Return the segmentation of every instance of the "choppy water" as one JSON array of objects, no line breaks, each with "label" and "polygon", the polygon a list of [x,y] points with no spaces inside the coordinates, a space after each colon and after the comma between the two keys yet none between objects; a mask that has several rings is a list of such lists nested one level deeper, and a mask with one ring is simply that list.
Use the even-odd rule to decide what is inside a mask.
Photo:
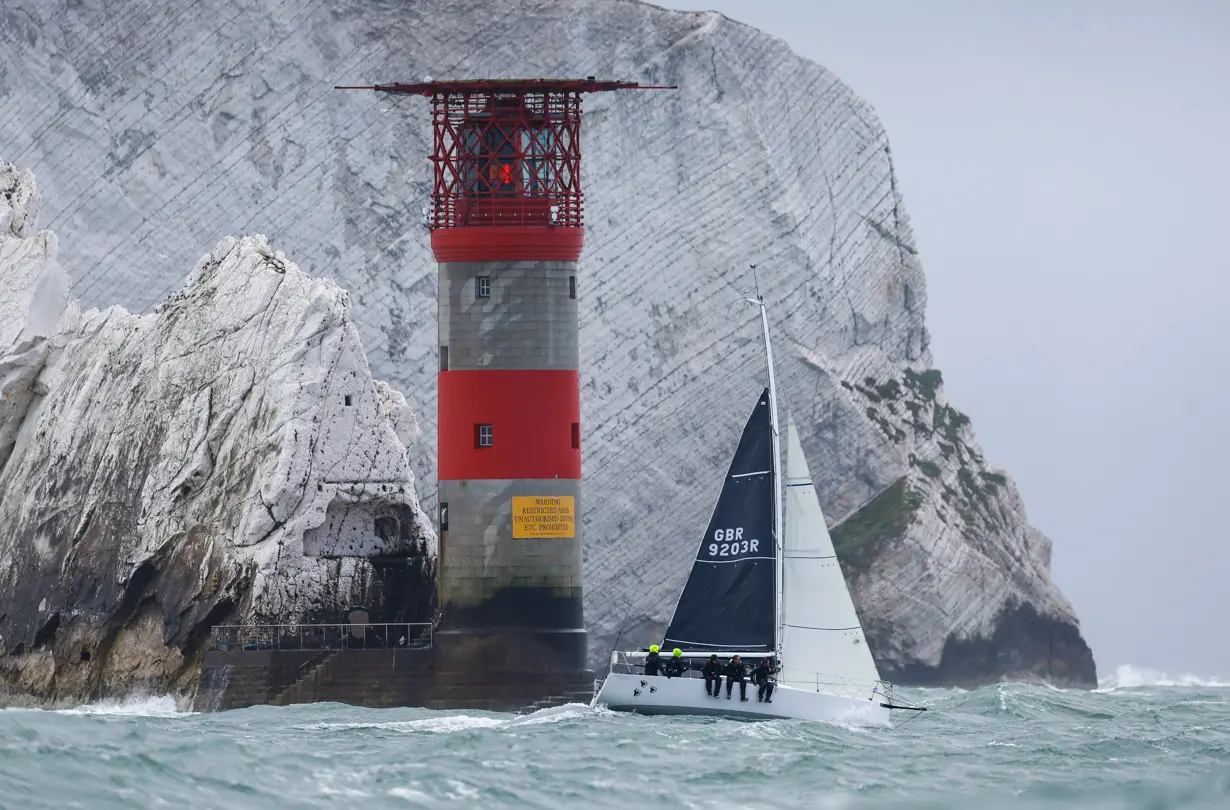
[{"label": "choppy water", "polygon": [[1037,686],[1003,685],[972,691],[920,691],[908,693],[932,711],[891,731],[783,721],[752,723],[716,719],[646,718],[570,705],[525,716],[417,710],[366,710],[331,704],[200,714],[179,713],[167,698],[57,711],[0,710],[0,808],[199,808],[613,807],[986,808],[1230,808],[1230,686],[1196,680],[1170,681],[1121,668],[1117,680],[1096,692],[1059,691]]}]

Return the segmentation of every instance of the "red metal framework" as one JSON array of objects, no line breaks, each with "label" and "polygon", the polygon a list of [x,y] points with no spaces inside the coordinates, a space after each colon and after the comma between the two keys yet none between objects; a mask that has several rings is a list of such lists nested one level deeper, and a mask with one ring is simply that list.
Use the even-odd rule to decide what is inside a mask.
[{"label": "red metal framework", "polygon": [[592,77],[585,79],[469,80],[338,88],[429,96],[432,101],[434,140],[434,183],[428,223],[432,230],[467,227],[516,227],[539,226],[582,228],[584,200],[580,182],[581,94],[624,89],[668,89],[623,82],[597,81]]},{"label": "red metal framework", "polygon": [[461,92],[439,92],[432,97],[434,140],[434,180],[430,223],[431,228],[546,225],[582,227],[583,195],[580,184],[580,144],[581,98],[579,92]]}]

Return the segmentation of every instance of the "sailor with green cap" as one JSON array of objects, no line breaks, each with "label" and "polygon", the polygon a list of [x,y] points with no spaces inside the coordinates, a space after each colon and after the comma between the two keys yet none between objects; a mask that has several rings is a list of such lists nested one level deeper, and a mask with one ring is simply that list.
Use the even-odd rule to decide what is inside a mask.
[{"label": "sailor with green cap", "polygon": [[683,660],[683,651],[679,648],[674,648],[671,660],[666,663],[664,670],[664,674],[668,677],[680,677],[687,671],[688,667],[687,663]]},{"label": "sailor with green cap", "polygon": [[659,645],[655,644],[650,646],[648,655],[644,665],[644,675],[660,675],[661,662],[659,658]]}]

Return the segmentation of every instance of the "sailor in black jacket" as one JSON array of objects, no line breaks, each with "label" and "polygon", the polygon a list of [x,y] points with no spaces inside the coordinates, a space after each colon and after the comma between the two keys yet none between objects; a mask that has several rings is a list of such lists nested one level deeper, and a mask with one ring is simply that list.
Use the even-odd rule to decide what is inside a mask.
[{"label": "sailor in black jacket", "polygon": [[649,649],[649,653],[646,658],[644,666],[644,675],[649,675],[656,676],[660,674],[661,662],[659,656],[659,645],[654,644]]},{"label": "sailor in black jacket", "polygon": [[752,676],[753,682],[758,685],[758,702],[771,703],[771,699],[775,686],[774,677],[778,671],[772,657],[765,657],[753,671]]},{"label": "sailor in black jacket", "polygon": [[746,696],[746,689],[747,667],[743,663],[739,655],[734,655],[725,669],[725,673],[727,677],[727,683],[726,687],[727,699],[731,699],[733,687],[734,683],[738,682],[740,689],[740,701],[745,702],[748,700]]},{"label": "sailor in black jacket", "polygon": [[676,647],[673,651],[672,658],[667,660],[663,667],[663,672],[668,678],[675,677],[682,677],[688,670],[688,664],[684,660],[682,650]]},{"label": "sailor in black jacket", "polygon": [[708,661],[702,668],[702,673],[705,681],[705,685],[707,694],[715,698],[720,697],[721,684],[723,671],[723,665],[719,662],[716,654],[713,654]]}]

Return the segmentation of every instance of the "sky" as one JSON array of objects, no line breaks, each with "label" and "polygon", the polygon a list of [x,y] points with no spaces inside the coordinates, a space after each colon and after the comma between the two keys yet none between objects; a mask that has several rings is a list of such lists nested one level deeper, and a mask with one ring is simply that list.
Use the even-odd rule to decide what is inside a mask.
[{"label": "sky", "polygon": [[1230,2],[870,0],[667,0],[661,5],[686,10],[715,10],[783,38],[796,52],[828,67],[875,108],[887,132],[928,283],[927,318],[933,356],[954,405],[968,413],[990,462],[1004,468],[1019,484],[1031,522],[1054,540],[1053,576],[1076,608],[1103,677],[1125,663],[1169,673],[1230,677],[1230,378],[1230,237]]}]

